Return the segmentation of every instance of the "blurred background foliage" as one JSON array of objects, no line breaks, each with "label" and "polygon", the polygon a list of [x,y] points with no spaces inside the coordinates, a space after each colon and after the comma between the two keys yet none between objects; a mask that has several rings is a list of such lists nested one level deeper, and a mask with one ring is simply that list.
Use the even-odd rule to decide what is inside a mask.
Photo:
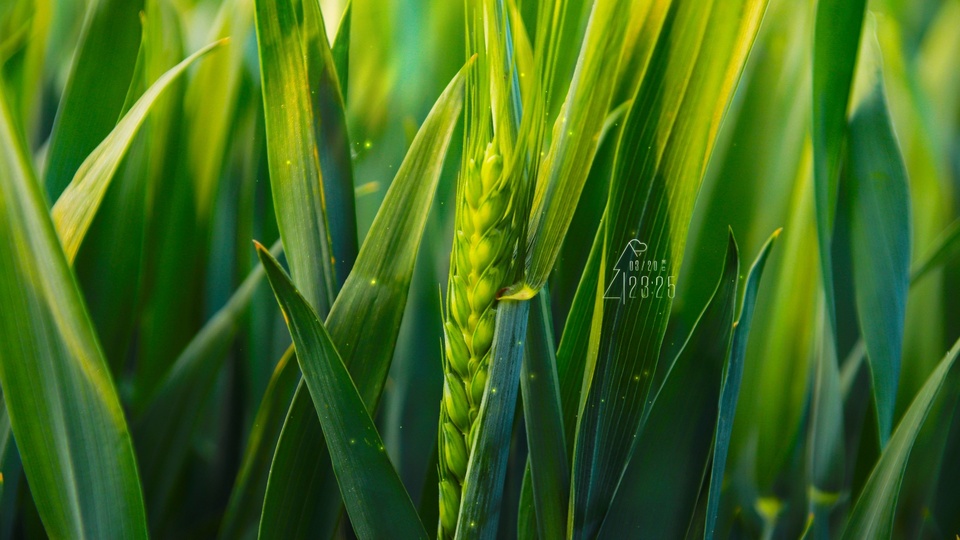
[{"label": "blurred background foliage", "polygon": [[[39,166],[49,205],[61,193],[79,164],[109,132],[134,97],[187,54],[222,36],[231,42],[195,65],[161,97],[123,160],[75,261],[76,273],[137,442],[138,427],[178,357],[206,323],[225,306],[257,262],[250,238],[270,246],[278,237],[268,178],[253,0],[60,0],[5,0],[0,3],[0,60],[6,97],[19,131]],[[768,261],[747,351],[727,467],[718,529],[732,536],[795,538],[807,527],[807,434],[812,425],[816,365],[824,317],[815,207],[811,96],[815,1],[770,0],[760,31],[714,148],[694,211],[662,358],[678,351],[716,287],[715,277],[725,258],[729,225],[748,261],[778,227],[784,230]],[[349,29],[349,71],[342,79],[356,199],[357,229],[361,243],[420,124],[465,57],[464,3],[444,0],[351,0],[349,26],[341,26],[345,0],[321,1],[329,38]],[[878,42],[887,102],[909,181],[911,259],[915,266],[942,244],[960,209],[960,0],[871,0],[864,35]],[[187,432],[184,459],[169,478],[158,479],[140,463],[145,490],[162,479],[175,502],[149,518],[157,537],[211,537],[219,530],[267,384],[290,394],[294,384],[281,382],[289,336],[268,286],[254,285],[250,304],[227,339],[214,345],[223,352],[207,373],[209,390],[196,402],[197,428]],[[437,407],[442,393],[440,285],[446,283],[460,147],[451,145],[423,241],[377,421],[387,451],[415,504],[435,505]],[[960,532],[960,416],[955,415],[960,388],[954,376],[940,393],[910,455],[897,508],[894,537],[945,538]],[[836,505],[849,510],[881,452],[858,316],[850,252],[835,246],[836,339],[846,432],[844,494]],[[953,241],[938,264],[909,285],[893,426],[897,423],[960,332],[960,266]],[[602,143],[550,282],[554,336],[560,337],[605,206],[614,147]],[[0,446],[3,471],[0,538],[44,535],[7,425]],[[568,1],[556,82],[560,96],[571,79],[592,2]],[[500,528],[504,538],[516,531],[526,443],[520,422],[513,443]],[[86,61],[100,64],[96,82],[70,87],[71,66]],[[70,142],[49,139],[58,121],[75,121]],[[518,2],[528,29],[534,29],[535,1]],[[621,106],[634,93],[626,75],[612,107]],[[84,38],[109,57],[85,58],[79,46]],[[149,57],[138,56],[141,40],[155,40]],[[129,87],[135,72],[143,74],[141,88]],[[560,113],[558,100],[550,105],[551,118]]]}]

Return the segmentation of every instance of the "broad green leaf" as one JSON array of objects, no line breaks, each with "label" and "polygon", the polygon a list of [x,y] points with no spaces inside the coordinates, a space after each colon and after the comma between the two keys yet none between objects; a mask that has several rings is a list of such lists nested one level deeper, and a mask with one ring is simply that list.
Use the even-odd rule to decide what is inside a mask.
[{"label": "broad green leaf", "polygon": [[49,199],[56,200],[71,181],[86,158],[114,128],[119,117],[134,69],[140,43],[141,25],[139,14],[143,9],[143,0],[97,0],[89,3],[77,53],[72,64],[69,78],[60,101],[51,136],[44,177],[44,182]]},{"label": "broad green leaf", "polygon": [[351,31],[352,10],[353,4],[352,0],[348,0],[341,19],[338,28],[331,50],[336,73],[339,83],[341,98],[345,101],[348,95],[349,67],[349,58]]},{"label": "broad green leaf", "polygon": [[160,77],[144,94],[103,141],[80,166],[73,179],[57,200],[52,210],[52,215],[68,262],[72,263],[87,231],[94,218],[113,177],[133,139],[156,100],[175,78],[184,72],[189,65],[224,42],[218,41],[205,46]]},{"label": "broad green leaf", "polygon": [[725,367],[720,396],[717,426],[714,437],[709,476],[709,489],[704,527],[704,540],[712,540],[715,536],[715,530],[731,437],[743,373],[747,342],[749,336],[762,274],[774,243],[782,230],[778,229],[766,242],[750,268],[744,286],[739,316],[734,324],[733,335],[729,358]]},{"label": "broad green leaf", "polygon": [[574,75],[561,111],[554,126],[551,145],[541,164],[531,215],[529,239],[527,251],[530,255],[529,272],[525,279],[527,286],[537,291],[546,281],[553,267],[576,209],[576,202],[579,198],[598,147],[599,141],[616,83],[615,74],[619,63],[627,24],[628,0],[604,0],[594,4]]},{"label": "broad green leaf", "polygon": [[515,413],[524,344],[526,338],[530,301],[501,300],[498,305],[495,330],[491,352],[490,370],[476,425],[476,429],[466,474],[455,536],[459,539],[492,538],[496,537],[503,495],[503,489]]},{"label": "broad green leaf", "polygon": [[536,524],[540,538],[558,538],[565,534],[567,521],[566,510],[569,494],[569,465],[564,430],[553,326],[550,315],[549,293],[545,287],[532,302],[528,332],[527,349],[523,359],[520,382],[523,394],[524,417],[526,425],[532,493],[536,512]]},{"label": "broad green leaf", "polygon": [[257,530],[273,452],[281,433],[287,409],[300,379],[300,373],[293,348],[289,348],[277,364],[261,401],[244,453],[243,457],[218,534],[220,539],[256,538]]},{"label": "broad green leaf", "polygon": [[[585,372],[592,376],[585,381],[577,428],[572,490],[572,527],[568,532],[578,539],[596,535],[636,440],[634,436],[647,402],[682,260],[692,210],[719,127],[751,46],[767,2],[763,0],[748,0],[733,2],[672,2],[648,67],[624,124],[605,215],[606,227],[600,269],[603,278],[598,289],[599,329],[592,338],[598,345],[595,361],[591,350]],[[635,298],[628,298],[627,277],[636,279]],[[629,263],[648,266],[643,272],[630,271]]]},{"label": "broad green leaf", "polygon": [[[134,435],[137,446],[144,490],[152,522],[158,523],[163,519],[194,435],[204,410],[203,406],[213,391],[229,347],[232,343],[254,294],[263,281],[264,273],[263,267],[258,265],[244,280],[226,304],[214,314],[176,360],[163,380],[158,383],[156,395],[152,396],[146,409],[134,425]],[[271,249],[273,253],[279,254],[281,247],[279,240]]]},{"label": "broad green leaf", "polygon": [[887,108],[881,70],[879,45],[876,39],[874,22],[867,33],[860,61],[860,92],[866,94],[854,107],[848,131],[846,178],[848,182],[850,205],[850,242],[854,287],[861,331],[866,345],[878,421],[881,449],[892,431],[900,368],[909,277],[911,246],[910,196],[906,171]]},{"label": "broad green leaf", "polygon": [[267,151],[272,195],[281,237],[294,281],[311,304],[324,316],[328,313],[335,294],[334,257],[324,204],[325,196],[314,123],[309,73],[305,60],[304,41],[291,0],[256,0],[255,13],[260,70],[266,125]]},{"label": "broad green leaf", "polygon": [[332,340],[316,312],[299,292],[276,261],[263,246],[257,244],[258,254],[283,312],[297,352],[296,356],[323,430],[324,436],[351,524],[360,538],[384,538],[397,534],[407,537],[428,538],[410,498],[390,461],[378,432]]},{"label": "broad green leaf", "polygon": [[[462,107],[464,75],[469,63],[451,82],[437,101],[421,128],[389,189],[358,256],[357,261],[327,318],[326,326],[368,409],[375,410],[392,357],[420,242],[439,178],[442,163]],[[332,533],[339,511],[340,500],[329,495],[334,483],[320,425],[306,389],[301,384],[290,407],[271,467],[260,526],[260,537],[284,539]],[[317,449],[309,453],[298,452],[305,447]]]},{"label": "broad green leaf", "polygon": [[319,152],[319,161],[323,186],[322,192],[325,215],[330,231],[337,291],[342,286],[356,259],[358,248],[353,176],[350,143],[347,130],[344,108],[335,62],[324,27],[324,22],[318,0],[303,0],[303,23],[301,27],[306,56],[307,76],[309,80],[315,138]]},{"label": "broad green leaf", "polygon": [[31,492],[48,534],[57,538],[146,538],[146,520],[135,459],[126,421],[106,363],[74,277],[60,247],[41,188],[30,165],[4,96],[0,93],[0,242],[6,247],[0,251],[0,300],[5,314],[0,320],[0,384]]},{"label": "broad green leaf", "polygon": [[941,389],[947,380],[957,381],[949,376],[960,350],[959,340],[943,359],[916,396],[899,423],[872,472],[852,511],[844,529],[842,538],[891,538],[895,532],[893,528],[900,488],[909,457],[918,434]]},{"label": "broad green leaf", "polygon": [[815,515],[812,532],[817,539],[828,534],[827,515],[838,497],[844,474],[843,421],[839,374],[837,363],[837,315],[832,251],[843,143],[847,125],[847,114],[866,3],[865,0],[824,0],[817,3],[813,49],[813,129],[812,133],[814,198],[822,289],[821,322],[815,372],[808,446],[809,506]]},{"label": "broad green leaf", "polygon": [[627,538],[641,533],[656,538],[680,538],[684,536],[695,509],[699,492],[711,458],[711,445],[717,425],[724,371],[729,358],[733,336],[739,272],[739,256],[736,243],[731,232],[721,276],[714,293],[669,371],[651,406],[650,413],[639,430],[637,444],[619,483],[608,512],[599,531],[598,538]]}]

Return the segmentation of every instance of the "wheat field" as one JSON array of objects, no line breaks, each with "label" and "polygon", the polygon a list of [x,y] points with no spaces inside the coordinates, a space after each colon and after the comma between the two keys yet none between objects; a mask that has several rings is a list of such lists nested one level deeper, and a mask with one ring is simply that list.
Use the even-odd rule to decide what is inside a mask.
[{"label": "wheat field", "polygon": [[441,539],[940,539],[960,536],[960,164],[960,0],[0,0],[0,538]]}]

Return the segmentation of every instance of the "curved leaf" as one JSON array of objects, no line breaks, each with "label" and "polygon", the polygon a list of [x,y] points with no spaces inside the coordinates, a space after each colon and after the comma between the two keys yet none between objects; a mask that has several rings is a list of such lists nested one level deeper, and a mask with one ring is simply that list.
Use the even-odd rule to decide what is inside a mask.
[{"label": "curved leaf", "polygon": [[847,175],[850,203],[850,242],[855,297],[861,330],[866,346],[878,419],[881,448],[885,445],[893,426],[904,333],[911,250],[911,223],[910,196],[906,171],[887,108],[875,30],[871,28],[861,55],[860,76],[866,79],[857,83],[865,87],[866,96],[855,106],[850,122],[847,145]]},{"label": "curved leaf", "polygon": [[[418,249],[439,178],[442,164],[461,110],[464,90],[464,71],[469,68],[469,63],[450,83],[423,124],[386,195],[353,267],[325,323],[368,409],[375,410],[388,371],[406,302]],[[301,383],[291,405],[272,463],[260,524],[260,537],[287,539],[332,534],[339,513],[340,501],[328,495],[335,482],[330,469],[329,456],[323,444],[323,434],[307,390]],[[300,452],[300,448],[316,449],[308,453]]]},{"label": "curved leaf", "polygon": [[360,538],[385,538],[398,534],[407,537],[428,538],[414,506],[387,454],[380,436],[335,346],[316,312],[296,289],[279,264],[262,245],[257,244],[257,251],[284,315],[296,348],[298,362],[321,424],[334,469],[352,526]]},{"label": "curved leaf", "polygon": [[152,106],[163,91],[196,60],[226,42],[222,40],[207,45],[164,74],[143,95],[110,133],[85,160],[52,209],[52,215],[67,260],[71,265],[121,161]]},{"label": "curved leaf", "polygon": [[704,528],[704,540],[712,540],[715,535],[715,529],[726,465],[743,372],[747,344],[761,279],[770,252],[781,231],[778,229],[765,243],[750,269],[745,283],[739,317],[734,324],[733,339],[721,389],[717,427],[714,439],[713,455],[709,477],[709,490]]},{"label": "curved leaf", "polygon": [[334,257],[324,204],[324,191],[314,124],[309,73],[306,65],[302,35],[291,0],[256,0],[255,16],[267,144],[267,153],[272,194],[279,230],[294,281],[311,304],[324,316],[328,313],[335,294]]},{"label": "curved leaf", "polygon": [[913,445],[928,414],[953,367],[960,350],[959,340],[939,364],[916,396],[899,423],[865,485],[853,509],[842,534],[842,538],[891,538],[893,534],[893,525],[901,483]]},{"label": "curved leaf", "polygon": [[54,538],[147,538],[145,513],[130,435],[110,373],[75,280],[59,244],[42,194],[14,125],[6,100],[0,91],[0,245],[0,302],[4,313],[0,320],[0,384],[30,489],[47,533]]}]

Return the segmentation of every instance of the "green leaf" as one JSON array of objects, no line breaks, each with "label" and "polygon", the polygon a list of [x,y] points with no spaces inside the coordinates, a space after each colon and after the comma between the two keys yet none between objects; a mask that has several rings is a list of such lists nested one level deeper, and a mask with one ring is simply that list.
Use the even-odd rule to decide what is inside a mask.
[{"label": "green leaf", "polygon": [[52,216],[62,243],[66,259],[71,264],[93,220],[113,177],[133,139],[156,100],[175,78],[184,72],[189,65],[225,42],[221,40],[205,46],[167,72],[152,85],[121,120],[114,129],[97,147],[80,166],[73,179],[60,196],[52,210]]},{"label": "green leaf", "polygon": [[51,136],[44,178],[47,193],[50,199],[56,199],[67,186],[85,159],[113,129],[119,117],[134,69],[140,44],[141,24],[139,14],[143,7],[143,0],[97,0],[90,3],[69,78],[60,101]]},{"label": "green leaf", "polygon": [[696,506],[698,496],[711,456],[711,445],[717,425],[723,376],[733,338],[740,256],[731,231],[721,276],[714,293],[669,371],[651,406],[650,412],[638,434],[638,442],[624,472],[597,538],[626,538],[641,533],[656,538],[680,538],[684,536]]},{"label": "green leaf", "polygon": [[622,15],[629,11],[629,0],[608,0],[595,3],[577,63],[577,67],[560,115],[554,125],[551,146],[541,164],[531,215],[529,239],[527,251],[530,255],[529,272],[525,279],[528,286],[537,291],[547,280],[562,246],[563,239],[573,218],[579,198],[598,147],[600,137],[617,80],[609,74],[617,72],[628,18]]},{"label": "green leaf", "polygon": [[0,385],[32,494],[48,534],[57,538],[146,538],[146,520],[132,444],[119,399],[75,279],[62,252],[42,194],[4,97],[0,92],[0,242],[6,247],[0,251],[0,300],[5,314],[0,319]]},{"label": "green leaf", "polygon": [[316,312],[296,289],[279,264],[262,245],[257,244],[257,251],[287,322],[297,353],[298,362],[321,424],[334,469],[352,526],[360,538],[384,538],[397,534],[407,537],[428,538],[414,506],[398,475],[390,462],[379,434],[332,340]]},{"label": "green leaf", "polygon": [[725,370],[720,396],[718,419],[714,441],[709,477],[709,490],[705,517],[704,534],[705,540],[712,540],[715,536],[715,530],[729,449],[742,378],[747,345],[762,274],[774,243],[782,230],[778,229],[765,243],[750,269],[745,283],[739,317],[734,324],[733,337],[728,361]]},{"label": "green leaf", "polygon": [[348,95],[349,65],[349,58],[351,27],[353,4],[352,0],[348,0],[337,30],[332,47],[332,54],[336,73],[339,81],[340,93],[344,102],[346,101]]},{"label": "green leaf", "polygon": [[220,539],[256,538],[259,519],[267,484],[270,463],[286,417],[286,412],[300,378],[300,373],[292,346],[278,361],[259,406],[242,460],[218,534]]},{"label": "green leaf", "polygon": [[844,454],[842,400],[837,362],[837,317],[834,284],[832,251],[843,143],[847,125],[847,112],[866,4],[865,0],[825,0],[817,4],[813,50],[813,130],[812,135],[814,186],[814,202],[823,293],[822,321],[818,346],[808,442],[809,504],[814,515],[813,532],[815,539],[828,534],[827,515],[837,499],[844,475]]},{"label": "green leaf", "polygon": [[836,334],[836,309],[834,303],[834,286],[831,250],[844,136],[847,128],[847,112],[866,4],[866,0],[822,0],[817,3],[813,50],[813,142],[815,203],[821,270],[826,298],[826,308],[830,331]]},{"label": "green leaf", "polygon": [[549,294],[545,287],[532,302],[526,352],[524,356],[520,375],[529,454],[533,500],[536,512],[536,524],[540,538],[559,538],[565,535],[567,518],[566,511],[569,494],[569,466],[563,422],[553,327],[550,315]]},{"label": "green leaf", "polygon": [[874,23],[868,32],[861,57],[860,74],[867,81],[858,81],[866,94],[856,106],[850,119],[847,147],[847,175],[850,203],[850,244],[857,311],[869,361],[880,436],[880,448],[884,446],[892,430],[903,343],[911,249],[911,225],[910,196],[906,171],[887,108]]},{"label": "green leaf", "polygon": [[[259,264],[244,280],[226,304],[215,313],[178,357],[165,377],[158,383],[156,395],[152,396],[145,411],[135,424],[134,431],[144,489],[151,518],[154,523],[160,522],[165,515],[174,488],[179,477],[192,440],[204,410],[204,405],[213,391],[228,350],[236,335],[253,296],[263,280],[264,270]],[[278,240],[270,250],[278,255],[282,247]]]},{"label": "green leaf", "polygon": [[278,226],[293,278],[298,287],[323,317],[328,313],[335,294],[334,257],[324,204],[324,191],[315,132],[311,96],[310,73],[305,62],[304,42],[291,0],[256,0],[255,14],[266,132],[271,188]]},{"label": "green leaf", "polygon": [[[462,107],[465,73],[469,64],[451,82],[437,101],[421,128],[388,191],[361,249],[356,263],[327,318],[326,326],[368,409],[375,410],[391,361],[413,273],[416,256],[440,174],[442,163]],[[290,407],[271,467],[260,526],[260,537],[284,539],[331,534],[336,523],[340,501],[328,494],[334,483],[320,425],[306,389],[301,384]],[[316,448],[314,452],[302,453],[299,448]]]},{"label": "green leaf", "polygon": [[[591,375],[582,388],[586,398],[579,413],[573,471],[571,532],[576,539],[596,535],[636,441],[634,437],[647,404],[676,284],[693,207],[719,126],[750,49],[767,3],[763,0],[744,0],[735,2],[675,2],[670,5],[661,33],[624,125],[605,216],[606,225],[600,271],[604,277],[598,290],[599,328],[591,338],[598,348],[588,353],[585,372]],[[651,270],[632,273],[637,282],[636,299],[628,299],[626,255],[632,248],[641,265],[649,263]],[[648,280],[646,290],[641,280],[645,274]]]},{"label": "green leaf", "polygon": [[900,488],[911,451],[923,424],[949,374],[960,351],[960,341],[957,341],[927,380],[905,413],[876,464],[855,505],[843,531],[842,538],[891,538],[895,532],[893,528]]},{"label": "green leaf", "polygon": [[357,226],[351,153],[342,97],[335,62],[324,27],[324,22],[318,0],[303,0],[304,17],[302,28],[305,42],[307,75],[311,85],[310,93],[323,187],[324,212],[330,231],[337,284],[337,291],[342,286],[356,259],[358,249]]},{"label": "green leaf", "polygon": [[497,533],[505,477],[515,414],[524,345],[527,329],[530,301],[501,300],[497,308],[496,323],[491,353],[490,369],[476,424],[474,439],[466,474],[456,533],[456,539],[494,538]]}]

